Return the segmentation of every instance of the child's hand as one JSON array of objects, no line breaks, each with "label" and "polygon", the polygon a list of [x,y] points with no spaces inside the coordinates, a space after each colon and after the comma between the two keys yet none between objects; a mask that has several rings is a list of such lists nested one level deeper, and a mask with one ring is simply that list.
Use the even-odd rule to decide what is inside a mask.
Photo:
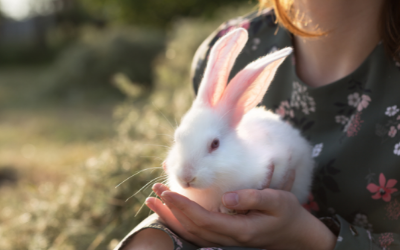
[{"label": "child's hand", "polygon": [[[224,205],[230,209],[241,210],[251,210],[247,214],[229,215],[207,211],[196,203],[179,194],[172,192],[165,186],[157,183],[152,189],[162,198],[166,205],[159,200],[154,198],[147,199],[147,205],[162,218],[165,224],[182,237],[202,247],[221,246],[242,246],[275,249],[333,249],[336,241],[335,237],[326,226],[302,207],[295,196],[287,191],[270,189],[258,190],[249,189],[226,193],[223,198]],[[283,189],[290,190],[294,178],[289,175],[288,182],[283,185]]]}]

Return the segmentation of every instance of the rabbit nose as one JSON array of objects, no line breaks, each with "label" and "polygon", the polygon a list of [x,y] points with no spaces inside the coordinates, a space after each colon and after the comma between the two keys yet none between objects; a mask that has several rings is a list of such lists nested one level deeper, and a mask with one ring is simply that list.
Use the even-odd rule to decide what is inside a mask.
[{"label": "rabbit nose", "polygon": [[182,180],[185,186],[185,187],[189,187],[191,186],[191,182],[192,184],[196,179],[197,178],[192,175],[188,174],[187,174],[182,176]]},{"label": "rabbit nose", "polygon": [[186,183],[190,183],[194,181],[194,180],[197,178],[190,175],[185,175],[187,176],[183,176],[182,180]]}]

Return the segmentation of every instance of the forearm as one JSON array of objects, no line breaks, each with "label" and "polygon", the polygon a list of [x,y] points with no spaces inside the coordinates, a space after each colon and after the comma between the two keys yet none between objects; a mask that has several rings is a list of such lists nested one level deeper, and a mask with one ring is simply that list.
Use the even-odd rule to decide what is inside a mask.
[{"label": "forearm", "polygon": [[301,249],[314,250],[333,250],[336,244],[337,238],[327,226],[317,218],[308,212],[307,210],[303,209],[301,219],[299,225],[295,229],[302,233],[298,233],[299,238],[297,240],[299,241],[299,245],[304,247]]}]

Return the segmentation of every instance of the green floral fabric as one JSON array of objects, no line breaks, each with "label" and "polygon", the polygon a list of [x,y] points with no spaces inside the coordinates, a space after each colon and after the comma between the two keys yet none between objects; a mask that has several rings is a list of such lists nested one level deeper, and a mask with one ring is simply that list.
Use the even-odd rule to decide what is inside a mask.
[{"label": "green floral fabric", "polygon": [[[313,185],[308,202],[303,206],[318,217],[333,217],[340,223],[340,230],[335,249],[400,249],[400,196],[398,179],[400,179],[400,64],[386,55],[382,44],[378,44],[362,64],[351,74],[333,83],[317,88],[309,87],[297,77],[295,68],[296,60],[292,53],[279,68],[273,81],[261,104],[277,113],[285,120],[301,131],[314,147],[312,153],[316,163]],[[203,43],[196,55],[192,66],[193,74],[192,80],[195,91],[198,89],[207,61],[210,49],[219,38],[236,27],[242,27],[248,30],[249,40],[236,62],[231,73],[231,78],[246,65],[260,57],[279,49],[292,45],[292,35],[285,29],[276,25],[273,11],[266,10],[260,13],[255,13],[226,22]],[[176,245],[176,249],[191,249],[193,248]]]}]

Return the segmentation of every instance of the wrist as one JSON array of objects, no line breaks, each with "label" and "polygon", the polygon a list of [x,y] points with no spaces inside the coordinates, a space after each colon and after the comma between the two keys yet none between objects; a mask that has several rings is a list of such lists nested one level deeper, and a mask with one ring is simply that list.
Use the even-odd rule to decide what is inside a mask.
[{"label": "wrist", "polygon": [[298,241],[302,247],[301,249],[320,250],[332,250],[335,248],[337,237],[326,225],[317,218],[310,213],[306,209],[302,209],[301,218],[300,216],[299,224],[296,229],[301,231],[302,233],[298,234],[300,237]]}]

